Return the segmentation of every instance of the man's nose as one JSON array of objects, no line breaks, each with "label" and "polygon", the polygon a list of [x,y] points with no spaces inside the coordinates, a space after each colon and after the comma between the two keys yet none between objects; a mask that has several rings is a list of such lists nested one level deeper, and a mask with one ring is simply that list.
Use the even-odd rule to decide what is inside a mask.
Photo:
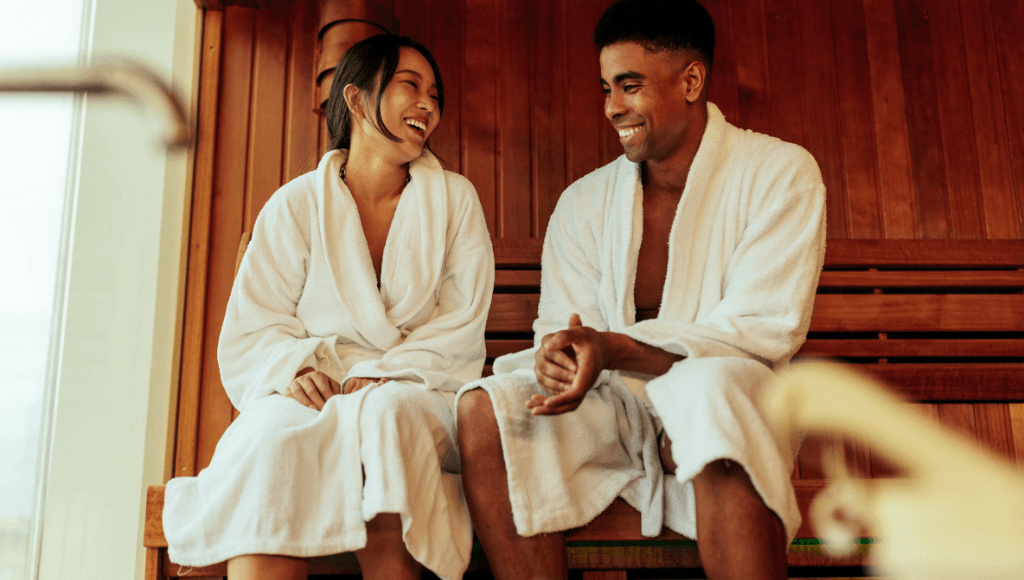
[{"label": "man's nose", "polygon": [[606,95],[604,111],[607,118],[613,121],[618,117],[622,115],[627,111],[622,100],[621,95],[616,95],[615,90]]}]

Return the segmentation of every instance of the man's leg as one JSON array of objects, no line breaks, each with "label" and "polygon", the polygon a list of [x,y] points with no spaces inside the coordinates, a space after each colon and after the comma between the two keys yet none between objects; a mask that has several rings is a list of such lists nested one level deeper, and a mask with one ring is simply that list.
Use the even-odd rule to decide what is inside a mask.
[{"label": "man's leg", "polygon": [[421,565],[408,553],[402,537],[402,522],[399,514],[389,513],[381,513],[366,523],[367,535],[367,543],[364,548],[355,552],[356,557],[361,569],[363,578],[389,580],[418,580],[421,576]]},{"label": "man's leg", "polygon": [[787,579],[786,532],[780,520],[763,502],[742,466],[734,462],[719,460],[708,464],[694,480],[698,547],[704,570],[710,580],[743,579],[756,580]]},{"label": "man's leg", "polygon": [[458,435],[462,468],[462,477],[467,501],[477,535],[487,556],[492,572],[497,580],[554,579],[567,577],[567,556],[563,534],[542,534],[526,538],[519,536],[515,529],[509,497],[508,481],[497,421],[490,398],[484,390],[476,389],[461,395],[458,406]]}]

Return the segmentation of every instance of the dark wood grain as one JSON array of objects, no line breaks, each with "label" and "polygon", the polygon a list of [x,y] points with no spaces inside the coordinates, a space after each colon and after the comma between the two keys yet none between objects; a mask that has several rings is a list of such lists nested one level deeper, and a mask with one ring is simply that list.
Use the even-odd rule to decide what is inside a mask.
[{"label": "dark wood grain", "polygon": [[874,340],[866,339],[813,339],[806,341],[796,356],[817,357],[880,358],[984,358],[1012,357],[1024,358],[1024,339],[957,339],[900,339]]},{"label": "dark wood grain", "polygon": [[465,79],[463,107],[461,146],[461,171],[476,187],[492,237],[497,232],[496,209],[497,121],[496,111],[498,67],[497,38],[498,16],[496,3],[488,0],[465,0],[465,30],[467,50],[465,56]]},{"label": "dark wood grain", "polygon": [[971,331],[1012,332],[1024,328],[1024,294],[972,295],[946,294],[859,294],[847,295],[824,294],[816,296],[811,332],[967,332]]},{"label": "dark wood grain", "polygon": [[316,168],[318,161],[317,151],[318,119],[314,94],[315,87],[310,81],[314,74],[315,50],[315,37],[309,34],[316,21],[316,7],[312,3],[296,2],[289,18],[291,19],[286,82],[286,115],[283,130],[283,145],[282,182],[286,182]]},{"label": "dark wood grain", "polygon": [[991,16],[999,60],[1002,91],[1003,111],[1007,132],[1012,174],[1012,183],[1016,196],[1016,214],[1019,223],[1024,230],[1024,6],[1021,2],[990,0]]},{"label": "dark wood grain", "polygon": [[1012,267],[1019,268],[1024,267],[1024,240],[966,240],[953,243],[937,240],[847,240],[828,242],[826,250],[825,267],[855,267],[890,266],[970,268]]},{"label": "dark wood grain", "polygon": [[531,36],[532,12],[529,4],[518,0],[499,0],[498,48],[503,56],[499,71],[497,101],[498,118],[497,127],[497,199],[496,236],[510,238],[527,238],[532,236],[533,217],[531,187],[532,175],[530,147],[531,129],[531,100],[525,96],[533,92],[530,67],[534,56],[532,43],[521,41]]},{"label": "dark wood grain", "polygon": [[883,208],[883,237],[897,239],[918,237],[916,204],[910,151],[904,87],[894,0],[863,0],[870,81],[872,91],[874,134],[878,157],[879,183]]},{"label": "dark wood grain", "polygon": [[881,201],[878,178],[878,156],[874,134],[875,128],[872,85],[863,79],[870,79],[864,7],[862,2],[840,1],[831,3],[833,32],[835,47],[836,78],[841,122],[842,149],[844,158],[844,182],[848,205],[849,238],[879,238],[882,230],[881,217]]},{"label": "dark wood grain", "polygon": [[763,133],[773,134],[766,48],[764,20],[765,16],[761,0],[733,0],[730,4],[731,8],[733,37],[735,41],[735,49],[737,72],[738,114],[734,123],[739,127]]}]

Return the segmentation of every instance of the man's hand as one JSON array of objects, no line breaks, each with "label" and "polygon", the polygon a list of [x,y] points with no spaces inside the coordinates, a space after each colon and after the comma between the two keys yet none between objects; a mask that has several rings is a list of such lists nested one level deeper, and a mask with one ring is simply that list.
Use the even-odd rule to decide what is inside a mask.
[{"label": "man's hand", "polygon": [[321,410],[329,398],[341,392],[339,383],[324,373],[308,368],[304,368],[298,372],[295,379],[291,382],[286,390],[285,395],[314,410]]},{"label": "man's hand", "polygon": [[373,383],[377,383],[380,385],[387,383],[391,379],[385,378],[364,378],[352,377],[345,381],[343,388],[343,394],[349,394],[357,391]]},{"label": "man's hand", "polygon": [[605,369],[607,345],[603,334],[590,327],[584,327],[578,314],[574,314],[570,317],[568,329],[544,336],[536,353],[535,372],[539,384],[554,396],[546,397],[535,394],[526,404],[535,415],[554,415],[576,410],[586,394],[596,381],[601,371]]}]

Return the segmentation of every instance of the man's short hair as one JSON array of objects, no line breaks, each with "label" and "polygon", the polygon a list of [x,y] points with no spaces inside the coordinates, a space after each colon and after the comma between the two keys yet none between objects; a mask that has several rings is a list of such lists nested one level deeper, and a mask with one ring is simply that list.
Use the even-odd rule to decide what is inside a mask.
[{"label": "man's short hair", "polygon": [[603,13],[595,28],[593,39],[598,51],[610,45],[622,42],[634,42],[655,53],[671,50],[690,50],[695,52],[708,69],[712,67],[715,41],[714,23],[706,9],[697,0],[618,0]]}]

